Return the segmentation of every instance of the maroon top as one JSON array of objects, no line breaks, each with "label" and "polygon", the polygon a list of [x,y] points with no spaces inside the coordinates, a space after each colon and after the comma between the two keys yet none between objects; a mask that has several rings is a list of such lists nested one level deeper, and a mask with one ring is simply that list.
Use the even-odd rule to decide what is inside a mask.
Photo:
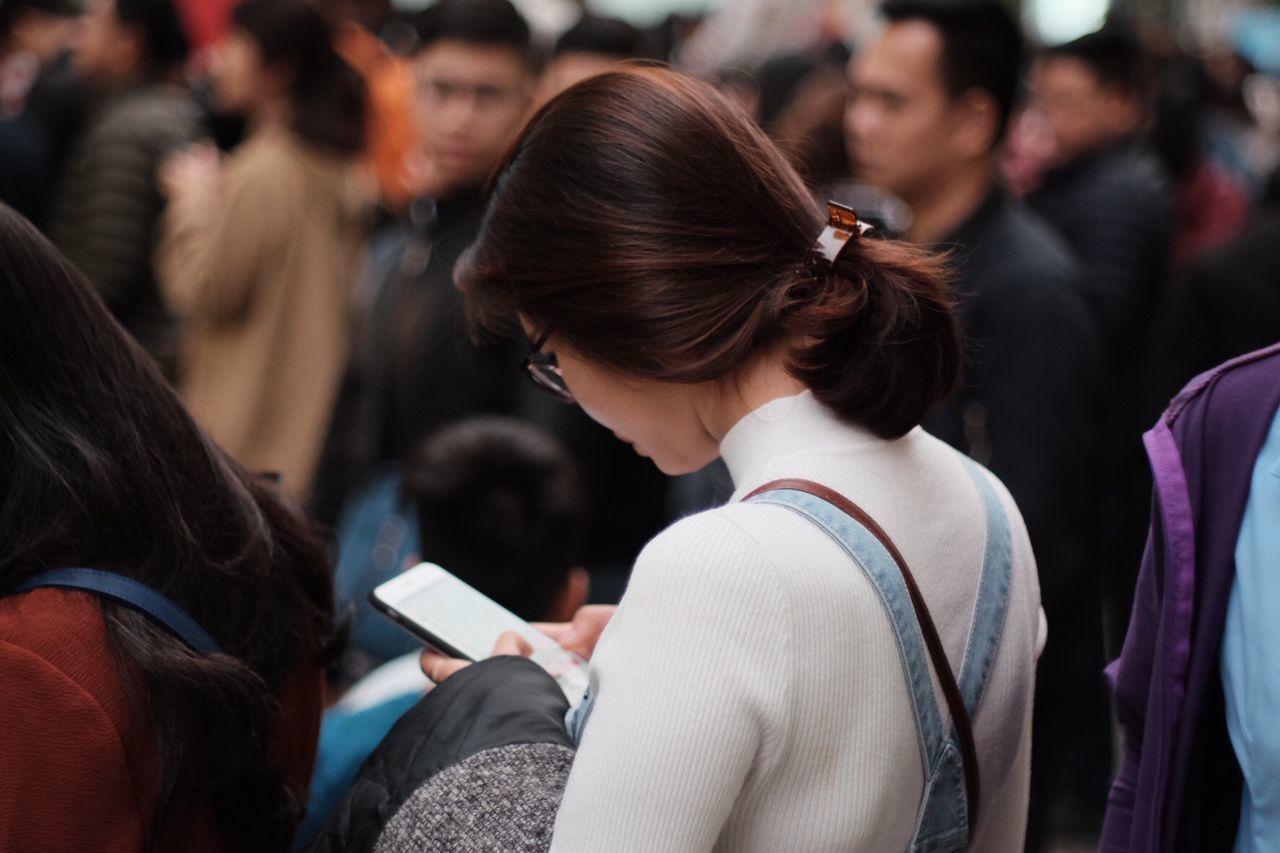
[{"label": "maroon top", "polygon": [[[180,784],[164,821],[156,826],[157,758],[155,736],[145,704],[129,699],[108,648],[107,628],[99,599],[79,591],[40,589],[0,600],[0,768],[0,849],[55,853],[92,850],[107,853],[139,853],[154,832],[153,849],[206,853],[225,853],[228,849],[217,829],[211,798]],[[273,722],[273,740],[294,789],[305,802],[314,762],[323,698],[323,677],[315,662],[300,666],[281,688],[281,715]]]}]

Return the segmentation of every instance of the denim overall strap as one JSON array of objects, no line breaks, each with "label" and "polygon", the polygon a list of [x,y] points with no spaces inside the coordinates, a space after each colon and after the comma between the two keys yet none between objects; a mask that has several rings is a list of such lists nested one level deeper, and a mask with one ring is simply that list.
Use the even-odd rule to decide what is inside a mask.
[{"label": "denim overall strap", "polygon": [[965,654],[958,685],[971,721],[975,717],[998,648],[1004,625],[1012,573],[1012,534],[1008,516],[987,474],[980,466],[966,459],[966,465],[983,503],[987,525],[984,560],[975,609],[971,620]]},{"label": "denim overall strap", "polygon": [[[909,850],[913,853],[940,853],[966,849],[970,837],[969,814],[963,775],[963,761],[953,725],[944,729],[929,670],[929,662],[918,622],[897,564],[879,540],[853,518],[822,499],[805,492],[781,489],[751,497],[750,501],[772,503],[789,508],[814,522],[845,550],[873,584],[890,617],[913,704],[926,783]],[[1011,533],[1008,518],[990,480],[976,464],[967,464],[984,508],[987,529],[982,573],[958,687],[972,721],[987,681],[1003,627],[1012,567]]]},{"label": "denim overall strap", "polygon": [[594,707],[595,699],[594,691],[589,685],[579,704],[570,706],[565,715],[565,723],[566,729],[575,746],[580,746],[584,730]]},{"label": "denim overall strap", "polygon": [[[749,499],[750,503],[771,503],[791,509],[815,523],[845,550],[872,583],[890,619],[912,701],[922,762],[927,781],[941,760],[946,745],[942,718],[935,695],[930,672],[930,664],[918,623],[902,574],[890,553],[871,532],[845,513],[824,500],[804,492],[780,489],[769,491]],[[967,823],[961,794],[960,827]]]}]

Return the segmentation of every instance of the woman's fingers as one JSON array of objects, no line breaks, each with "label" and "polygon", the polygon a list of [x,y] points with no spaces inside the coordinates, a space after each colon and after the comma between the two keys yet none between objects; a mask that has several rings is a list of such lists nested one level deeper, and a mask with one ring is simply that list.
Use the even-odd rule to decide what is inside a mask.
[{"label": "woman's fingers", "polygon": [[565,637],[572,633],[572,623],[568,622],[553,623],[549,622],[535,622],[531,624],[534,628],[559,642],[563,643]]},{"label": "woman's fingers", "polygon": [[528,657],[533,654],[533,648],[527,640],[515,631],[507,631],[500,636],[492,652],[492,656],[509,655]]},{"label": "woman's fingers", "polygon": [[421,655],[420,662],[422,670],[429,680],[437,684],[469,665],[469,661],[449,657],[431,648],[425,648]]},{"label": "woman's fingers", "polygon": [[[469,661],[449,657],[438,651],[428,647],[423,650],[420,657],[420,665],[425,675],[433,682],[438,684],[462,669],[470,665]],[[533,648],[527,640],[514,631],[508,631],[501,635],[495,645],[492,655],[513,655],[527,657],[533,655]]]},{"label": "woman's fingers", "polygon": [[600,636],[617,608],[611,605],[589,605],[581,608],[576,612],[572,622],[564,623],[534,623],[534,627],[556,640],[565,649],[575,653],[585,659],[589,659],[593,653]]}]

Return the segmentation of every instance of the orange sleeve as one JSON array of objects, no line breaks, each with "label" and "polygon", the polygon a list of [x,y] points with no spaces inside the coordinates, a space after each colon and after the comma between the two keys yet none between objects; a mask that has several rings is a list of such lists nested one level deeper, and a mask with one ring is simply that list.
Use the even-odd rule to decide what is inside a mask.
[{"label": "orange sleeve", "polygon": [[107,853],[134,853],[143,849],[144,831],[135,786],[124,748],[116,729],[95,698],[42,657],[25,648],[0,640],[0,685],[4,685],[0,708],[0,841],[0,850],[70,853],[91,850]]}]

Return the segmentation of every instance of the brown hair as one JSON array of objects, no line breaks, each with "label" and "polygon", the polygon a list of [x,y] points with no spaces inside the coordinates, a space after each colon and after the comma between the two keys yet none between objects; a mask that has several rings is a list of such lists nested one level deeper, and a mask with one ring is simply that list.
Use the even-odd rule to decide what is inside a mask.
[{"label": "brown hair", "polygon": [[701,81],[668,69],[636,67],[590,78],[549,102],[529,123],[496,173],[477,241],[460,261],[456,273],[475,330],[506,331],[518,314],[587,360],[622,374],[664,382],[693,383],[735,376],[753,358],[775,346],[788,345],[788,370],[839,416],[889,438],[905,434],[956,385],[962,359],[958,327],[941,259],[907,244],[863,238],[848,246],[831,266],[810,249],[824,221],[793,167],[745,114]]}]

